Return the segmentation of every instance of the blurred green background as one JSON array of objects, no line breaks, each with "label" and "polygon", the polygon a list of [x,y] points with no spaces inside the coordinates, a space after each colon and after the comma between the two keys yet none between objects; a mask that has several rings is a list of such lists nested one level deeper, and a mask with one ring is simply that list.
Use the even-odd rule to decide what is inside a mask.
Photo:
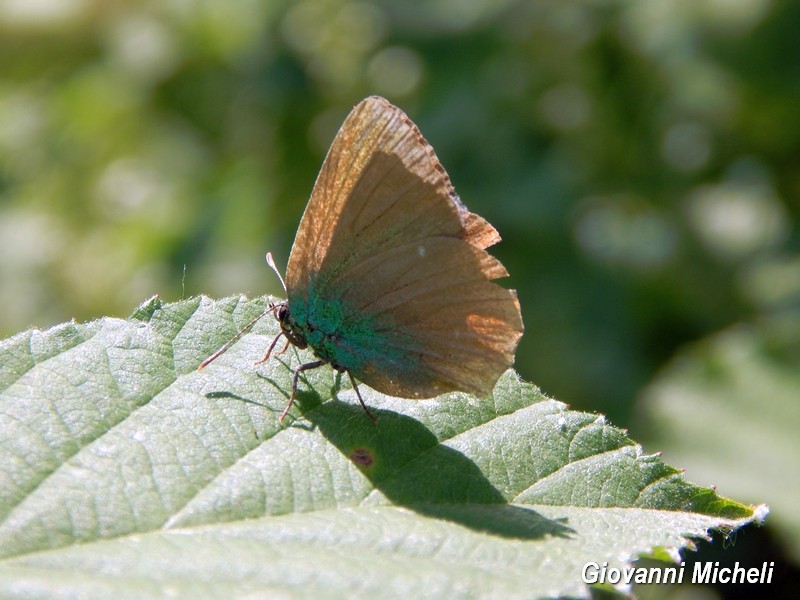
[{"label": "blurred green background", "polygon": [[[282,293],[262,257],[270,249],[282,267],[317,172],[334,133],[351,107],[367,94],[382,94],[409,113],[436,150],[466,205],[495,225],[505,240],[493,250],[512,273],[506,285],[518,289],[527,330],[517,356],[517,370],[549,394],[580,408],[604,413],[639,439],[646,433],[647,401],[636,402],[665,366],[703,340],[737,325],[796,319],[800,305],[800,3],[776,0],[419,0],[408,2],[221,0],[0,0],[0,336],[74,319],[128,315],[140,301],[157,292],[167,301],[201,293],[212,295]],[[800,336],[787,336],[779,368],[792,372],[798,368]],[[794,381],[779,385],[798,401]],[[757,491],[744,501],[770,501]]]}]

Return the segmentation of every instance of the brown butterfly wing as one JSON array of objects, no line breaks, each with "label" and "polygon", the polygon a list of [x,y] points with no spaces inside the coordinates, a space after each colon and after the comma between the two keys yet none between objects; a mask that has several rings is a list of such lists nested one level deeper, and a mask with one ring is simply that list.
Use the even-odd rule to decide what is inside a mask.
[{"label": "brown butterfly wing", "polygon": [[499,376],[511,365],[523,327],[516,294],[490,281],[508,275],[503,266],[483,250],[501,239],[491,224],[463,207],[433,150],[407,116],[383,98],[369,97],[356,106],[343,124],[329,151],[300,224],[287,269],[287,286],[291,312],[301,314],[312,330],[336,306],[336,325],[326,324],[325,356],[376,390],[403,397],[425,398],[456,389],[480,395],[489,394]]}]

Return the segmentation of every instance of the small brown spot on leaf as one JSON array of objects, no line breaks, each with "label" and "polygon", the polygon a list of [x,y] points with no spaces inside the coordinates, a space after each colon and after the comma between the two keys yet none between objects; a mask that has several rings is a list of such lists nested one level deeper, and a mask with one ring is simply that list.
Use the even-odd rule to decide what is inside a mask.
[{"label": "small brown spot on leaf", "polygon": [[364,468],[368,468],[372,466],[374,462],[374,458],[372,454],[368,449],[360,448],[355,448],[349,455],[350,460],[358,466]]}]

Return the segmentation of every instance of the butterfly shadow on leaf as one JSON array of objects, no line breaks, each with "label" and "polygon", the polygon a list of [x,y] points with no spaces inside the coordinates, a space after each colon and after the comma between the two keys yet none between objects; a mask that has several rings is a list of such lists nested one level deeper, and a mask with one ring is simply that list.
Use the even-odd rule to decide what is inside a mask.
[{"label": "butterfly shadow on leaf", "polygon": [[569,537],[574,531],[559,520],[549,519],[529,508],[509,504],[500,492],[486,477],[472,460],[463,454],[438,442],[434,434],[416,419],[391,411],[371,408],[378,420],[377,425],[371,422],[360,407],[334,398],[305,413],[305,417],[364,474],[377,489],[393,503],[432,518],[450,521],[480,532],[512,539],[533,540],[550,536]]},{"label": "butterfly shadow on leaf", "polygon": [[[285,428],[315,429],[331,443],[367,477],[374,487],[393,503],[434,519],[450,521],[480,532],[512,539],[535,540],[549,536],[570,537],[574,531],[559,520],[549,519],[529,508],[510,504],[468,456],[439,442],[435,435],[420,421],[395,411],[378,408],[371,400],[377,393],[364,386],[360,388],[378,423],[371,421],[360,406],[352,401],[344,401],[341,396],[352,393],[348,387],[342,388],[343,375],[326,366],[301,373],[294,406],[283,424]],[[310,361],[309,357],[296,353],[289,359],[277,358],[268,373],[255,372],[254,376],[269,389],[270,402],[264,403],[229,392],[212,392],[205,395],[210,398],[232,398],[260,406],[278,415],[291,395],[291,375],[299,364]]]}]

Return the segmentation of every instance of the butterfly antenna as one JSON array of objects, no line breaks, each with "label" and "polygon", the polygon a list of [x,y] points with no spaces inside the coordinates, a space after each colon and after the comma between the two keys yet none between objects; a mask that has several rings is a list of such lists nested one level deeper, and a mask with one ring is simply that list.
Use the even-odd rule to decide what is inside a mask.
[{"label": "butterfly antenna", "polygon": [[266,262],[272,269],[275,273],[279,279],[285,292],[288,293],[286,285],[284,280],[276,265],[272,256],[269,251],[266,255]]},{"label": "butterfly antenna", "polygon": [[218,350],[206,359],[198,366],[197,371],[201,370],[216,359],[230,348],[235,343],[261,319],[270,312],[274,313],[275,307],[271,302],[269,308],[260,314],[242,328],[227,342]]}]

